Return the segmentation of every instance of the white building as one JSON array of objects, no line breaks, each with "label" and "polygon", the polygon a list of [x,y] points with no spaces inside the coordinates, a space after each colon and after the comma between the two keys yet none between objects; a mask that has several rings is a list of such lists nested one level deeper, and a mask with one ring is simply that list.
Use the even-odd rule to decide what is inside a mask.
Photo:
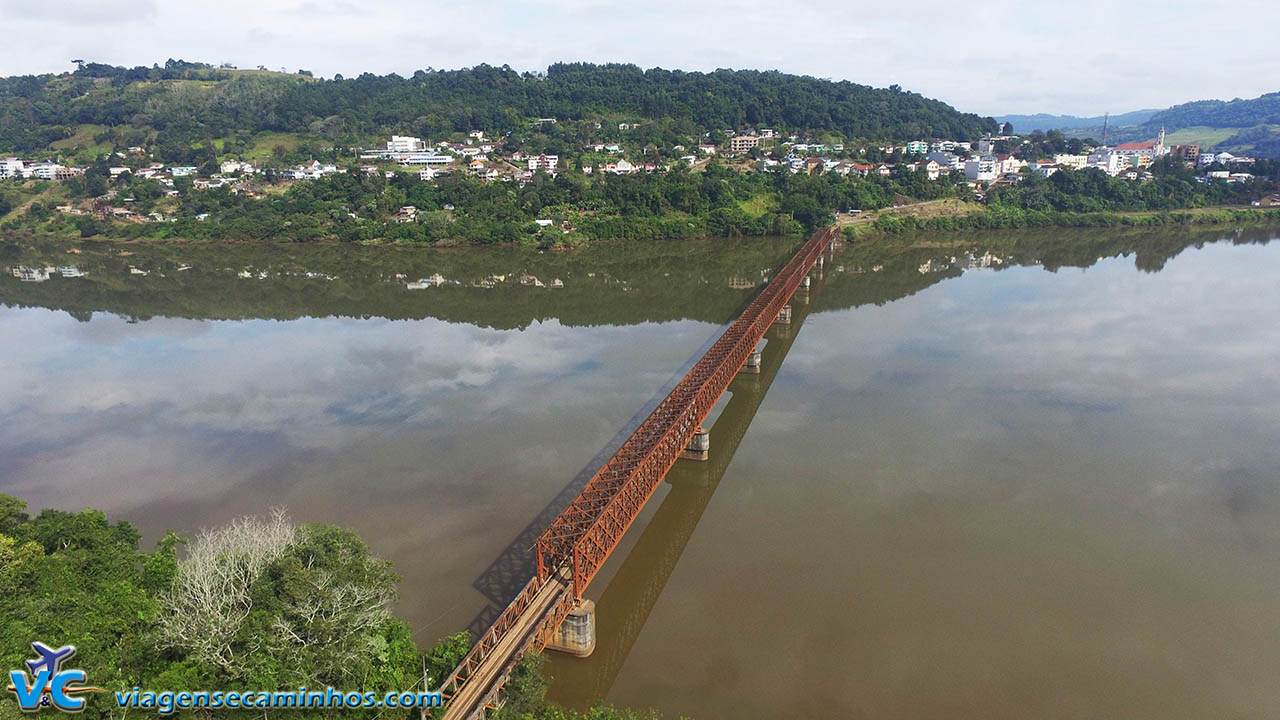
[{"label": "white building", "polygon": [[232,174],[238,172],[247,175],[251,174],[256,171],[251,164],[241,162],[237,160],[227,160],[220,163],[220,172],[223,174]]},{"label": "white building", "polygon": [[1028,163],[1011,155],[1003,154],[996,156],[998,161],[997,173],[1001,175],[1012,174],[1017,174]]},{"label": "white building", "polygon": [[1060,166],[1061,168],[1080,169],[1087,167],[1089,159],[1088,155],[1081,154],[1077,155],[1067,154],[1055,154],[1053,158],[1053,164]]},{"label": "white building", "polygon": [[967,160],[963,166],[967,180],[979,182],[992,181],[996,179],[999,169],[999,161],[993,156],[988,156]]},{"label": "white building", "polygon": [[535,157],[529,157],[527,161],[527,168],[532,171],[542,170],[550,172],[556,169],[558,165],[558,156],[543,154]]},{"label": "white building", "polygon": [[437,154],[433,151],[425,152],[413,152],[390,154],[388,155],[389,159],[395,160],[404,165],[444,165],[452,162],[452,157],[447,155]]},{"label": "white building", "polygon": [[1129,167],[1130,163],[1130,155],[1123,153],[1117,152],[1110,148],[1102,147],[1094,150],[1088,157],[1088,166],[1100,168],[1111,176],[1115,176]]},{"label": "white building", "polygon": [[386,151],[393,153],[403,153],[422,152],[426,150],[426,143],[419,138],[410,136],[403,136],[393,135],[390,140],[386,143]]},{"label": "white building", "polygon": [[59,164],[50,162],[41,162],[28,166],[25,170],[27,176],[37,178],[43,180],[55,180],[59,178],[60,171],[65,171],[65,168]]},{"label": "white building", "polygon": [[24,176],[24,172],[25,166],[23,161],[15,157],[9,157],[0,159],[0,178],[12,178]]}]

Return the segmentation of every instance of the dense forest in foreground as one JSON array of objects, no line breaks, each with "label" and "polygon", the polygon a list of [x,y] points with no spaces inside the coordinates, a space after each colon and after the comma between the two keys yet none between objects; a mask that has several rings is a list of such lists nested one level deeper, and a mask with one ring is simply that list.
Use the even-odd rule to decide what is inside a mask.
[{"label": "dense forest in foreground", "polygon": [[154,135],[157,145],[246,132],[310,133],[344,146],[395,133],[432,136],[481,128],[495,136],[527,125],[528,118],[643,120],[665,119],[684,126],[685,133],[756,125],[836,132],[849,139],[900,140],[921,137],[974,138],[997,127],[993,119],[961,113],[944,103],[893,87],[886,89],[775,72],[720,70],[710,73],[641,68],[627,64],[554,64],[544,73],[520,73],[508,67],[479,66],[457,70],[420,70],[409,76],[363,74],[355,78],[315,79],[303,70],[296,74],[216,69],[202,64],[170,60],[163,66],[127,68],[90,63],[71,73],[0,78],[0,152],[34,152],[75,134],[77,125],[128,127]]},{"label": "dense forest in foreground", "polygon": [[[415,645],[409,628],[391,613],[398,578],[388,563],[376,557],[354,532],[333,526],[293,523],[281,510],[264,517],[245,517],[186,539],[170,532],[150,551],[142,550],[138,529],[92,508],[73,513],[49,508],[29,515],[22,500],[0,493],[0,632],[0,661],[8,668],[25,668],[33,640],[76,647],[75,662],[104,693],[87,696],[82,716],[90,719],[125,717],[113,694],[143,688],[158,696],[149,713],[185,717],[230,716],[223,712],[177,709],[175,694],[218,691],[258,695],[302,687],[350,689],[377,696],[422,688],[422,676],[444,677],[470,649],[466,632],[445,638],[424,652]],[[538,656],[530,656],[515,672],[497,720],[657,720],[656,716],[598,706],[585,715],[549,705]],[[354,718],[421,718],[419,710],[347,708],[338,715]],[[291,720],[318,716],[316,710],[276,706],[269,715]],[[0,703],[0,719],[25,717],[14,702]]]}]

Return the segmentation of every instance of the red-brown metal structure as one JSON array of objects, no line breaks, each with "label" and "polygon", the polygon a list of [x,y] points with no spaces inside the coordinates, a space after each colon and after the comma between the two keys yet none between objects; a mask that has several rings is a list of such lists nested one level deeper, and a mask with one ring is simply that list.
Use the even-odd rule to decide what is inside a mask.
[{"label": "red-brown metal structure", "polygon": [[[834,227],[816,232],[728,328],[681,381],[590,480],[575,499],[540,536],[535,547],[537,572],[440,687],[446,704],[445,718],[483,718],[486,710],[496,706],[499,691],[523,652],[543,649],[585,591],[713,407],[807,275],[835,239]],[[452,701],[466,690],[466,708]],[[479,681],[484,687],[467,687]]]},{"label": "red-brown metal structure", "polygon": [[835,229],[824,229],[811,237],[632,435],[589,481],[580,494],[552,523],[536,542],[538,580],[545,581],[562,567],[570,566],[574,599],[580,599],[586,589],[738,371],[834,237]]}]

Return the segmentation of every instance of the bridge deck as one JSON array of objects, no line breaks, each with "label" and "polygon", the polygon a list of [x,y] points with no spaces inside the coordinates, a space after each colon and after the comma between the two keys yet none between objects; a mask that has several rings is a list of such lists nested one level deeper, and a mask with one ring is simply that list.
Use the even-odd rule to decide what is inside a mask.
[{"label": "bridge deck", "polygon": [[563,574],[558,578],[554,577],[545,582],[508,630],[500,638],[445,706],[443,720],[469,720],[483,716],[483,712],[495,702],[497,695],[512,669],[525,650],[532,646],[545,644],[545,639],[539,638],[550,615],[561,605],[572,605],[567,574]]}]

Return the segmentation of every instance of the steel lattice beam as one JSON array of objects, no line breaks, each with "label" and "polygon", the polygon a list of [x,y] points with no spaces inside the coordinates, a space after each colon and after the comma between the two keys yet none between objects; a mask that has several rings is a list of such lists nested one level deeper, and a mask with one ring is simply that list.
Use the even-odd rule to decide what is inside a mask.
[{"label": "steel lattice beam", "polygon": [[[515,664],[526,651],[543,649],[578,601],[725,390],[824,251],[834,243],[835,229],[826,229],[812,236],[609,460],[595,474],[572,503],[546,529],[535,544],[537,572],[440,687],[450,716],[460,709],[466,718],[483,718],[487,710],[496,707],[499,693]],[[466,708],[454,708],[452,700],[476,674],[489,678],[475,703]],[[515,644],[505,638],[517,625],[522,628]],[[499,654],[493,651],[504,641],[505,648]]]}]

